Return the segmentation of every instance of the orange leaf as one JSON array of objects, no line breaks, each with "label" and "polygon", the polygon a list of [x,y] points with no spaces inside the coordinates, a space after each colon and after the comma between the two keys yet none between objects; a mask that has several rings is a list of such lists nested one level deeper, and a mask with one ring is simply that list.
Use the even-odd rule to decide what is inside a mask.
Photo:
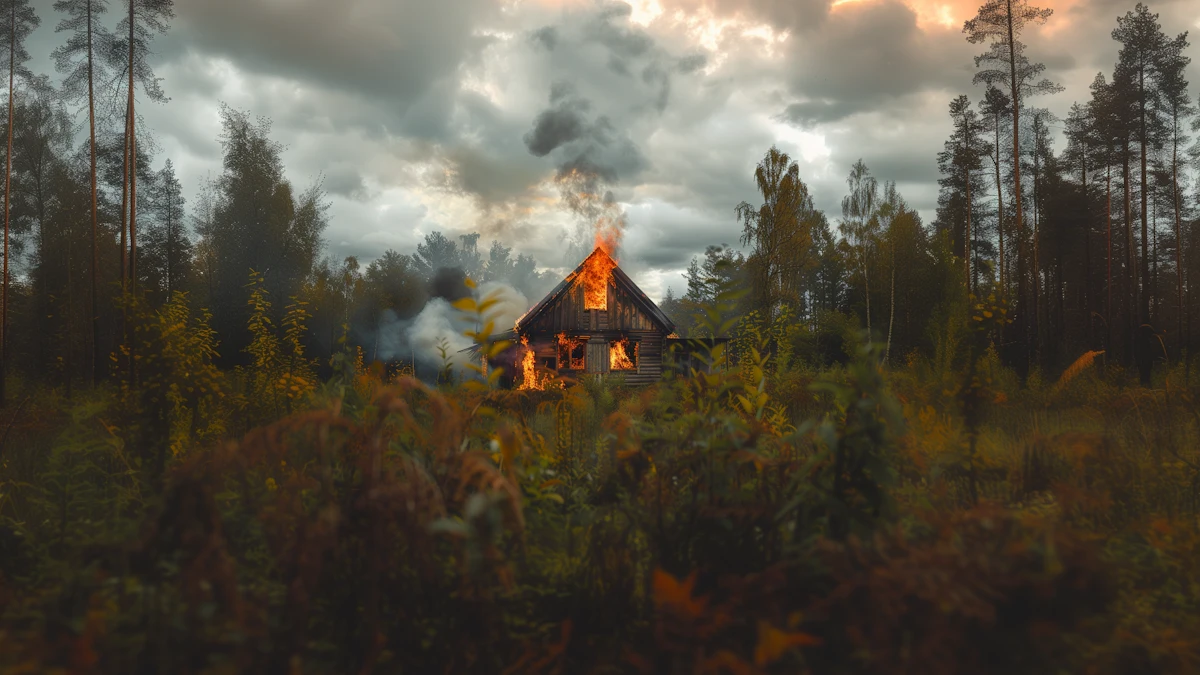
[{"label": "orange leaf", "polygon": [[692,592],[698,575],[694,571],[682,582],[660,569],[656,569],[653,578],[654,600],[659,609],[671,609],[684,616],[695,618],[699,617],[703,612],[707,603],[706,599],[692,599]]},{"label": "orange leaf", "polygon": [[790,632],[777,629],[765,621],[758,621],[759,637],[755,652],[755,662],[760,668],[776,662],[794,647],[817,645],[821,642],[819,638],[803,632]]}]

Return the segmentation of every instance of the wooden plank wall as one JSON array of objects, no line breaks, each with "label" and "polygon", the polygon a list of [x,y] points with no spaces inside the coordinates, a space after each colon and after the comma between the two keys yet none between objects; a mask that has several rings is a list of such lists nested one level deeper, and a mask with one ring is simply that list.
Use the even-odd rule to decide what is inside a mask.
[{"label": "wooden plank wall", "polygon": [[582,285],[575,285],[570,288],[527,329],[532,333],[572,331],[655,331],[657,327],[653,319],[638,307],[631,294],[614,283],[609,283],[606,309],[594,312],[584,309]]},{"label": "wooden plank wall", "polygon": [[[588,373],[598,372],[625,379],[625,383],[632,385],[642,385],[654,383],[661,379],[663,371],[663,337],[655,333],[629,333],[627,339],[638,344],[637,371],[610,371],[608,366],[609,340],[612,336],[595,336],[594,341],[587,344]],[[529,345],[534,350],[537,367],[540,372],[547,358],[554,359],[560,373],[565,376],[578,377],[584,375],[585,371],[569,371],[558,360],[558,347],[556,339],[546,336],[531,338]],[[516,347],[520,354],[514,361],[514,369],[519,371],[524,348]],[[594,370],[591,364],[593,359],[602,359],[602,364],[599,370]],[[521,382],[521,374],[515,371],[516,385]],[[586,341],[588,336],[581,336]]]},{"label": "wooden plank wall", "polygon": [[[614,371],[610,375],[622,377],[629,385],[649,384],[660,380],[663,370],[663,333],[651,317],[636,304],[633,295],[615,283],[609,283],[606,309],[598,311],[585,310],[582,285],[573,285],[531,325],[526,327],[530,334],[530,344],[534,349],[539,370],[546,358],[554,358],[563,375],[581,376],[584,372],[566,370],[565,364],[557,363],[557,335],[564,332],[573,337],[596,340],[604,340],[604,344],[589,344],[587,350],[589,365],[587,372],[608,373],[608,341],[625,337],[638,344],[638,367],[636,371]],[[592,368],[591,362],[600,358],[604,361],[599,369]]]}]

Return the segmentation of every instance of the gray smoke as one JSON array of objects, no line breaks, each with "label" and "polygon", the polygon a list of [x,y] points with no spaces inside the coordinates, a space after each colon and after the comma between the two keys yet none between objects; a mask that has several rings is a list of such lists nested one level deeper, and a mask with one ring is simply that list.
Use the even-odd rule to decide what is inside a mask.
[{"label": "gray smoke", "polygon": [[[424,379],[429,379],[448,362],[452,369],[461,374],[465,372],[469,354],[462,351],[472,347],[473,341],[463,333],[478,330],[475,316],[456,309],[444,298],[434,298],[428,302],[414,318],[407,320],[399,319],[390,311],[386,313],[379,334],[379,358],[384,360],[395,359],[403,361],[415,360],[418,372]],[[493,334],[499,334],[511,329],[517,320],[529,307],[529,301],[522,293],[510,285],[499,282],[485,282],[476,289],[474,295],[477,301],[492,297],[499,301],[486,312],[495,323]]]}]

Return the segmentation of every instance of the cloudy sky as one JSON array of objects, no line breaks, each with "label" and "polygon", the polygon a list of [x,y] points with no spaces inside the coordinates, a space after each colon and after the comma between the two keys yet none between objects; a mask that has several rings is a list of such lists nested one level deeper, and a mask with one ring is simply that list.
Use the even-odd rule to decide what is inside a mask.
[{"label": "cloudy sky", "polygon": [[[327,239],[331,253],[370,261],[389,248],[410,253],[425,234],[439,229],[449,235],[476,231],[534,256],[547,268],[565,266],[563,238],[575,225],[553,181],[560,168],[581,161],[602,171],[629,216],[620,263],[652,298],[684,286],[679,273],[708,243],[737,243],[739,231],[732,209],[741,200],[755,201],[752,168],[773,143],[795,158],[821,209],[837,214],[849,166],[860,156],[881,180],[895,180],[902,194],[931,222],[936,202],[936,155],[949,131],[947,104],[956,94],[982,95],[972,84],[972,56],[984,48],[966,43],[960,27],[976,10],[972,0],[325,0],[178,0],[171,31],[156,40],[153,64],[171,101],[140,106],[159,147],[155,165],[171,157],[190,196],[205,176],[220,171],[220,102],[273,119],[273,137],[285,144],[287,176],[302,189],[322,174],[333,205]],[[1098,71],[1110,73],[1119,48],[1110,36],[1116,17],[1132,8],[1132,0],[1043,0],[1056,11],[1048,24],[1025,35],[1032,57],[1067,91],[1035,102],[1064,116],[1072,101],[1087,99],[1087,86]],[[49,55],[60,40],[51,0],[33,0],[43,21],[30,43],[34,70],[53,73]],[[1200,2],[1168,0],[1151,3],[1169,35],[1200,28]],[[1190,82],[1200,83],[1200,51],[1193,45]]]}]

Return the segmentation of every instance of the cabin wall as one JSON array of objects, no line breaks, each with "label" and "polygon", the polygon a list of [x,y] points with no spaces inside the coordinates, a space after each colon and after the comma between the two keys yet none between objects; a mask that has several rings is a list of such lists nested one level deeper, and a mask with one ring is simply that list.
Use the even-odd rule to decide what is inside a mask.
[{"label": "cabin wall", "polygon": [[608,284],[607,307],[603,310],[585,310],[582,284],[575,284],[564,293],[534,321],[522,328],[532,334],[568,332],[607,331],[657,331],[658,327],[651,317],[638,307],[630,293],[613,282]]},{"label": "cabin wall", "polygon": [[663,368],[662,362],[663,356],[663,339],[661,334],[646,334],[639,336],[630,335],[631,342],[636,339],[639,343],[638,364],[638,371],[614,371],[613,375],[623,375],[627,384],[636,385],[651,384],[661,379]]},{"label": "cabin wall", "polygon": [[[593,374],[622,378],[626,384],[633,385],[651,384],[661,379],[663,371],[664,343],[661,332],[634,333],[630,332],[598,332],[591,335],[570,335],[585,339],[587,352],[587,370],[569,370],[559,361],[557,335],[544,334],[528,336],[528,347],[534,350],[536,369],[541,372],[553,367],[561,376],[576,378]],[[638,345],[637,370],[614,371],[609,368],[609,343],[624,338]],[[513,355],[506,363],[493,362],[493,365],[502,365],[513,374],[513,386],[519,386],[522,380],[522,363],[525,347],[517,346],[509,350]]]},{"label": "cabin wall", "polygon": [[[664,326],[645,305],[653,305],[622,272],[613,276],[607,286],[606,307],[602,310],[585,310],[583,285],[567,278],[565,287],[544,306],[538,308],[535,319],[521,324],[520,329],[534,349],[538,368],[555,367],[562,376],[575,377],[591,374],[619,377],[632,386],[657,382],[663,374],[664,340],[670,325]],[[584,370],[570,370],[558,360],[557,337],[560,333],[586,342],[587,366]],[[638,344],[637,369],[630,371],[609,371],[609,344],[622,338]]]}]

